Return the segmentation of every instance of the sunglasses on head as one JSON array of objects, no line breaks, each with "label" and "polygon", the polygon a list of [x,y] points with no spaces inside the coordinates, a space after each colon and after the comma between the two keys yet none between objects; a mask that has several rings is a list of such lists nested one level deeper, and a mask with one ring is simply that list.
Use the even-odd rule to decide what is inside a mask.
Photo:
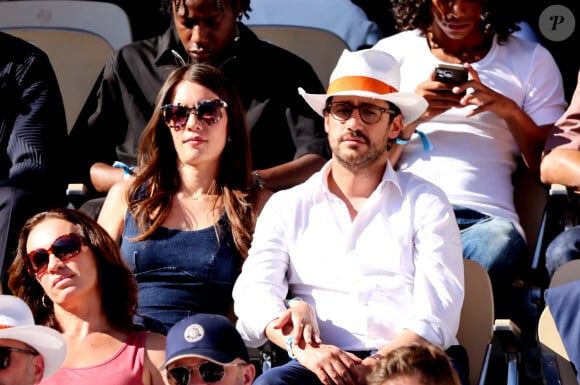
[{"label": "sunglasses on head", "polygon": [[169,104],[163,105],[161,109],[164,121],[168,127],[179,130],[186,125],[190,115],[194,114],[197,120],[209,126],[216,124],[221,120],[223,116],[222,109],[227,107],[227,103],[220,99],[215,99],[198,102],[194,107],[189,107],[178,104],[177,105]]},{"label": "sunglasses on head", "polygon": [[48,267],[49,259],[51,253],[62,261],[66,261],[76,256],[80,253],[83,242],[82,237],[75,233],[70,233],[58,237],[52,244],[48,250],[40,248],[32,251],[27,255],[29,271],[38,277],[42,276],[46,271]]},{"label": "sunglasses on head", "polygon": [[22,349],[11,347],[6,347],[0,346],[0,370],[6,369],[10,366],[11,362],[11,352],[23,353],[33,355],[38,355],[38,352],[32,350]]},{"label": "sunglasses on head", "polygon": [[200,378],[206,383],[212,383],[220,381],[224,377],[225,371],[225,366],[236,366],[247,365],[244,363],[236,363],[223,365],[208,361],[198,365],[184,365],[171,368],[167,370],[167,375],[170,385],[189,385],[193,374],[193,370],[197,370]]}]

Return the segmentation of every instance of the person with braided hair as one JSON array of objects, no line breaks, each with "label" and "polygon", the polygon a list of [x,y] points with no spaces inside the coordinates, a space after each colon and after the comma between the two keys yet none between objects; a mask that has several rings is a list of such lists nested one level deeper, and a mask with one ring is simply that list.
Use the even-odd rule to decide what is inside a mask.
[{"label": "person with braided hair", "polygon": [[[261,40],[239,20],[251,10],[249,0],[163,0],[163,9],[171,14],[171,24],[163,34],[127,45],[114,54],[105,66],[69,136],[74,164],[70,165],[69,182],[82,182],[91,188],[90,197],[102,196],[115,182],[131,176],[131,168],[136,165],[137,149],[142,132],[153,113],[157,94],[166,78],[175,67],[188,63],[203,62],[219,67],[235,84],[240,93],[250,132],[253,172],[255,183],[274,191],[286,188],[301,182],[321,167],[330,156],[321,118],[311,111],[297,93],[298,86],[312,92],[324,92],[322,83],[309,63],[288,51]],[[95,216],[99,214],[85,206],[81,208]]]}]

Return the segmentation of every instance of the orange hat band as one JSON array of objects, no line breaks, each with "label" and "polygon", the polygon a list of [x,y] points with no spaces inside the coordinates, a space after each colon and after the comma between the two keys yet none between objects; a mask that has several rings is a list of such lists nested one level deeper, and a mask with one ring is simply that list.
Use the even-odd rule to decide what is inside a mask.
[{"label": "orange hat band", "polygon": [[15,326],[9,325],[0,325],[0,329],[5,329],[14,327]]},{"label": "orange hat band", "polygon": [[373,78],[361,76],[347,76],[345,77],[337,78],[329,84],[327,94],[331,94],[343,91],[350,91],[354,90],[371,92],[379,94],[387,94],[399,91],[390,85]]}]

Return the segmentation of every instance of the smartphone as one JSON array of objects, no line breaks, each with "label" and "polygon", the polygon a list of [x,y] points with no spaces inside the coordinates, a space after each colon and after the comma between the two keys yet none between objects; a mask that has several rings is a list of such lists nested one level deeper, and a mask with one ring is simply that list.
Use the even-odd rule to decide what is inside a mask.
[{"label": "smartphone", "polygon": [[[468,72],[466,68],[462,66],[458,65],[444,64],[438,64],[435,68],[435,80],[444,83],[454,85],[459,85],[467,82],[468,78]],[[467,93],[465,91],[456,95],[463,96]],[[446,90],[440,92],[452,92]]]},{"label": "smartphone", "polygon": [[462,66],[458,65],[444,64],[438,64],[435,68],[435,80],[445,83],[449,84],[458,85],[467,82],[468,78],[468,73],[466,68]]}]

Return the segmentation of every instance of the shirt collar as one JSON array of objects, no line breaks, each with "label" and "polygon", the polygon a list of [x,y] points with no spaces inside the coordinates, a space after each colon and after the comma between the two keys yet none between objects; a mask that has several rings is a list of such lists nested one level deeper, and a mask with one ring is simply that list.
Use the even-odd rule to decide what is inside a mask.
[{"label": "shirt collar", "polygon": [[[402,196],[401,184],[398,173],[394,170],[389,161],[387,162],[384,173],[381,181],[375,190],[384,190],[387,186],[393,184]],[[328,186],[328,177],[332,168],[333,160],[329,160],[321,169],[318,175],[320,188],[326,193],[330,193]]]},{"label": "shirt collar", "polygon": [[[178,65],[177,60],[172,52],[172,50],[176,51],[187,63],[190,60],[189,55],[185,51],[182,45],[173,20],[171,20],[169,28],[159,37],[157,44],[157,55],[155,58],[155,62],[158,66],[171,64]],[[228,64],[244,52],[244,46],[253,39],[258,39],[256,35],[246,26],[242,23],[238,22],[239,37],[232,45],[229,49],[229,53],[222,62],[222,64]]]}]

